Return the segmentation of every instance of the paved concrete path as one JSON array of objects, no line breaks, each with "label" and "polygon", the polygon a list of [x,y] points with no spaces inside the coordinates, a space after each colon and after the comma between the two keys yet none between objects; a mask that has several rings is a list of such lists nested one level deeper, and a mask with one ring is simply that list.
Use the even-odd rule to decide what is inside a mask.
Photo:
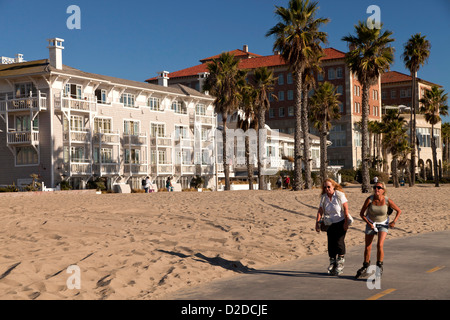
[{"label": "paved concrete path", "polygon": [[[240,274],[235,277],[216,281],[194,288],[180,290],[168,298],[174,300],[330,300],[423,300],[427,299],[436,300],[450,299],[450,230],[442,232],[435,232],[400,238],[385,241],[384,273],[379,284],[381,288],[376,288],[377,282],[364,279],[355,280],[354,276],[356,272],[362,265],[363,247],[358,245],[347,249],[346,261],[343,275],[338,277],[327,275],[328,255],[321,255],[306,257],[298,260]],[[372,263],[376,262],[376,245],[375,240],[372,250]]]}]

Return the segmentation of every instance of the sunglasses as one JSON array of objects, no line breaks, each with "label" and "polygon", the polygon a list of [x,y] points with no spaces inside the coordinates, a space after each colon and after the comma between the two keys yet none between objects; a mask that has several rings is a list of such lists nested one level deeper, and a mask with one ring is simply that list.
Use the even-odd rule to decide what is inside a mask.
[{"label": "sunglasses", "polygon": [[376,190],[374,189],[383,190],[384,188],[380,186],[374,186],[373,189]]},{"label": "sunglasses", "polygon": [[331,186],[325,186],[322,188],[326,189],[330,189],[333,187]]}]

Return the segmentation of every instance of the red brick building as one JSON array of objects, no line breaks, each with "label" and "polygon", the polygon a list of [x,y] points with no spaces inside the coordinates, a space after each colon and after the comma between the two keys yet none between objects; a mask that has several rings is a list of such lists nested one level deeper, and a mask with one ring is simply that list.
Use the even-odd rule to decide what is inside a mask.
[{"label": "red brick building", "polygon": [[[345,53],[333,48],[324,49],[325,56],[321,60],[324,73],[316,76],[318,82],[329,81],[337,88],[337,92],[341,94],[340,98],[341,104],[341,119],[335,122],[328,138],[332,143],[328,150],[330,165],[338,165],[347,168],[355,168],[361,159],[361,136],[359,128],[355,123],[361,120],[362,104],[362,86],[351,73],[344,61]],[[230,51],[239,61],[239,68],[251,70],[263,66],[271,68],[278,79],[275,86],[274,93],[279,99],[271,101],[271,107],[266,117],[266,122],[271,128],[280,130],[280,132],[293,134],[295,126],[294,108],[295,90],[292,74],[283,58],[278,54],[263,56],[248,51],[248,46],[244,45],[242,50],[238,49]],[[165,74],[165,80],[171,84],[180,83],[201,91],[202,80],[207,76],[207,64],[218,55],[202,59],[198,65],[177,71]],[[370,88],[370,97],[369,102],[370,108],[370,120],[381,120],[381,83],[379,82]],[[164,80],[162,76],[146,79],[150,83],[157,83]],[[311,133],[316,133],[313,128]]]}]

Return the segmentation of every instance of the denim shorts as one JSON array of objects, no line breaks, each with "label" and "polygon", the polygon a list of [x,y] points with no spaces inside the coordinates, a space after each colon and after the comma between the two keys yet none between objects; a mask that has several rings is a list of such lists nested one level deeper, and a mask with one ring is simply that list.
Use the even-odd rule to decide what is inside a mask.
[{"label": "denim shorts", "polygon": [[[389,225],[390,224],[376,224],[376,226],[378,230],[378,232],[384,232],[388,233]],[[378,233],[370,227],[369,224],[366,224],[365,234],[370,235],[374,235]]]}]

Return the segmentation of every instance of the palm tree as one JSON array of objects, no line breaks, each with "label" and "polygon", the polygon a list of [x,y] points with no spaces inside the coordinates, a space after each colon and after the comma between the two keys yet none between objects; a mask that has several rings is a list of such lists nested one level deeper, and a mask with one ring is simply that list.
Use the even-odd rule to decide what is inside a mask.
[{"label": "palm tree", "polygon": [[331,128],[331,119],[340,119],[340,112],[338,96],[340,95],[336,93],[336,89],[330,82],[325,82],[320,84],[315,92],[310,99],[310,108],[311,106],[310,118],[314,125],[320,132],[320,174],[322,182],[327,178],[327,172],[326,172],[328,160],[327,159],[327,135]]},{"label": "palm tree", "polygon": [[324,55],[322,48],[316,46],[316,52],[306,64],[304,72],[302,74],[302,92],[301,123],[301,130],[303,134],[303,163],[305,170],[305,189],[312,189],[311,167],[310,163],[311,159],[311,143],[309,135],[309,114],[308,93],[315,87],[316,83],[315,73],[318,73],[324,71],[320,65],[320,60]]},{"label": "palm tree", "polygon": [[392,155],[392,175],[394,187],[399,188],[398,173],[398,158],[407,147],[408,149],[408,139],[405,127],[406,122],[403,117],[397,115],[397,118],[392,119],[388,122],[385,122],[384,132],[385,134],[384,138],[383,143]]},{"label": "palm tree", "polygon": [[[253,84],[255,91],[255,102],[257,118],[258,124],[260,129],[265,129],[265,115],[270,107],[270,103],[269,96],[275,97],[272,93],[274,89],[275,80],[272,69],[271,71],[266,67],[261,67],[254,70],[254,74],[253,78],[254,84]],[[262,174],[262,167],[261,156],[265,156],[260,154],[260,135],[258,130],[257,140],[258,142],[258,168],[259,190],[265,190],[266,188],[264,177]]]},{"label": "palm tree", "polygon": [[374,28],[370,28],[363,22],[359,22],[355,27],[356,36],[348,35],[341,39],[349,43],[350,50],[346,55],[345,59],[349,68],[357,77],[362,86],[362,182],[362,192],[369,192],[370,184],[369,168],[368,164],[370,160],[369,154],[368,135],[369,95],[370,86],[378,83],[378,80],[382,73],[389,70],[390,65],[393,61],[394,57],[394,50],[389,44],[395,40],[391,38],[392,32],[386,30],[382,34],[381,29]]},{"label": "palm tree", "polygon": [[382,124],[378,121],[368,121],[368,129],[370,134],[372,134],[373,138],[372,147],[373,145],[373,156],[372,167],[376,169],[378,172],[380,169],[381,158],[380,156],[381,152],[380,151],[382,127]]},{"label": "palm tree", "polygon": [[435,186],[439,188],[439,179],[437,158],[436,143],[434,135],[434,126],[441,121],[440,115],[448,115],[448,106],[446,105],[447,99],[447,95],[444,90],[439,88],[438,86],[434,85],[431,89],[426,91],[423,98],[419,100],[421,104],[420,112],[424,114],[426,121],[431,124],[431,144],[433,156],[433,161]]},{"label": "palm tree", "polygon": [[424,38],[427,36],[422,36],[421,33],[418,33],[413,35],[404,46],[404,51],[402,55],[403,61],[406,67],[410,71],[412,78],[412,97],[410,127],[410,144],[412,148],[411,155],[411,170],[413,174],[412,177],[412,185],[416,184],[415,183],[416,153],[416,146],[417,142],[416,135],[416,115],[417,111],[416,100],[418,100],[416,78],[417,80],[417,73],[420,67],[424,65],[429,58],[431,45],[429,41]]},{"label": "palm tree", "polygon": [[284,60],[286,61],[292,71],[295,83],[295,99],[294,114],[296,123],[294,137],[295,142],[294,147],[294,173],[293,190],[300,190],[302,186],[301,140],[301,104],[302,74],[308,61],[314,56],[321,43],[325,43],[327,38],[327,33],[319,31],[319,27],[329,21],[328,19],[314,17],[318,10],[318,3],[307,0],[290,0],[287,8],[276,6],[275,14],[281,21],[273,27],[267,32],[266,36],[275,36],[274,51],[279,51]]},{"label": "palm tree", "polygon": [[238,60],[234,58],[234,55],[224,52],[216,59],[207,65],[209,75],[205,82],[203,89],[205,91],[209,91],[211,95],[215,96],[215,110],[217,114],[221,114],[223,125],[222,131],[223,143],[223,160],[225,180],[225,190],[230,190],[229,167],[227,162],[226,137],[226,130],[227,118],[237,109],[239,101],[242,99],[241,88],[245,86],[245,77],[247,72],[238,68]]},{"label": "palm tree", "polygon": [[[256,89],[250,85],[246,85],[242,91],[242,99],[239,112],[238,112],[237,127],[242,129],[244,132],[250,129],[258,130],[258,121],[256,115],[255,105],[256,93]],[[253,159],[250,158],[250,146],[249,142],[250,138],[247,134],[245,137],[245,154],[247,169],[247,174],[249,185],[249,190],[253,190],[253,176],[254,170]]]},{"label": "palm tree", "polygon": [[443,154],[442,159],[443,157],[443,162],[447,162],[448,163],[450,159],[450,123],[443,123],[441,127],[442,139],[444,145],[443,150]]}]

